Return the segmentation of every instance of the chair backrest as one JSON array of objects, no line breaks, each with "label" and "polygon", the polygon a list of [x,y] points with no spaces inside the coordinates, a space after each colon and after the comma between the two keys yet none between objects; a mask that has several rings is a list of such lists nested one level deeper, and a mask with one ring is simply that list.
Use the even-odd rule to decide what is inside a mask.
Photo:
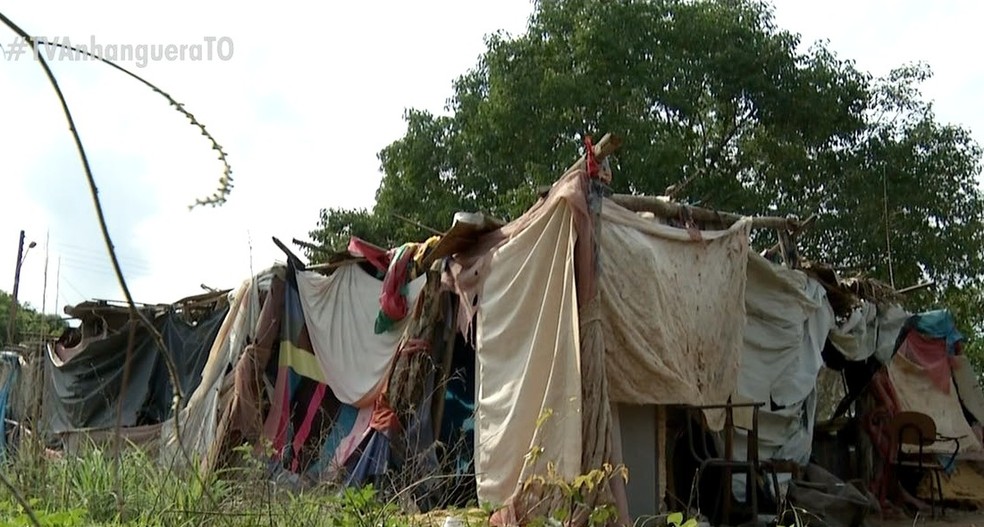
[{"label": "chair backrest", "polygon": [[907,411],[896,414],[890,422],[889,427],[892,439],[900,445],[905,444],[919,446],[927,446],[936,442],[937,429],[934,420],[928,415],[918,412]]}]

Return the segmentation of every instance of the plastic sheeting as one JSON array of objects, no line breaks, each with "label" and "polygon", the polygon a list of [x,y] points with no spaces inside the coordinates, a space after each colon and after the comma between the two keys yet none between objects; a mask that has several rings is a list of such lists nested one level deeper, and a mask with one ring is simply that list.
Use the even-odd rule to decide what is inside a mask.
[{"label": "plastic sheeting", "polygon": [[201,382],[190,396],[186,405],[175,418],[165,421],[161,429],[161,454],[163,461],[188,462],[197,458],[207,467],[215,458],[221,445],[217,440],[221,397],[227,376],[242,355],[247,345],[257,340],[256,330],[260,311],[260,289],[268,290],[276,271],[268,270],[254,278],[248,279],[230,296],[229,310],[213,342],[203,369]]},{"label": "plastic sheeting", "polygon": [[21,367],[21,356],[13,352],[4,351],[0,353],[0,459],[5,459],[7,454],[7,448],[6,419],[8,418],[9,402],[18,385],[18,378]]},{"label": "plastic sheeting", "polygon": [[[907,354],[901,349],[888,365],[887,371],[899,406],[898,410],[919,412],[931,416],[936,423],[937,433],[944,436],[960,438],[960,452],[984,452],[984,448],[965,418],[958,393],[952,379],[947,379],[948,391],[940,390],[933,378],[924,367],[908,358]],[[941,442],[925,447],[923,451],[944,454],[953,453],[953,443]],[[913,330],[906,340],[921,336]],[[942,354],[945,343],[941,339],[938,343]]]},{"label": "plastic sheeting", "polygon": [[[49,385],[46,402],[50,430],[57,435],[79,429],[98,429],[115,427],[118,422],[123,427],[160,423],[170,417],[173,395],[172,381],[164,356],[168,355],[176,366],[178,382],[186,396],[198,386],[208,353],[227,311],[225,307],[212,313],[195,325],[189,324],[173,313],[167,313],[153,322],[163,338],[166,349],[161,351],[155,338],[140,322],[134,322],[133,342],[127,386],[123,385],[128,347],[130,343],[130,324],[102,339],[87,341],[75,348],[49,349],[47,362]],[[59,357],[71,357],[65,362]],[[117,422],[117,410],[121,418]]]},{"label": "plastic sheeting", "polygon": [[894,351],[899,333],[910,314],[898,305],[891,305],[880,308],[874,304],[866,301],[852,312],[850,316],[836,327],[829,335],[830,343],[849,361],[863,361],[874,355],[883,365],[890,360]]},{"label": "plastic sheeting", "polygon": [[[802,272],[775,265],[755,253],[749,255],[748,278],[745,295],[747,320],[744,332],[744,347],[738,379],[737,399],[766,403],[760,411],[759,428],[759,455],[761,459],[788,459],[805,465],[810,459],[817,402],[816,384],[823,362],[821,354],[829,333],[834,326],[835,318],[822,285]],[[734,451],[737,459],[745,459],[747,437],[743,430],[736,430]],[[744,475],[735,475],[733,488],[737,499],[744,499]],[[748,427],[749,423],[737,422],[745,412],[736,412],[736,425]],[[780,479],[781,486],[789,478]]]},{"label": "plastic sheeting", "polygon": [[748,268],[748,282],[745,294],[747,322],[744,331],[744,346],[738,380],[738,393],[742,396],[758,402],[773,403],[778,406],[789,406],[803,402],[815,387],[817,376],[823,363],[821,352],[834,321],[833,311],[826,299],[826,294],[822,285],[804,273],[775,265],[756,254],[750,254]]},{"label": "plastic sheeting", "polygon": [[958,355],[953,362],[952,375],[961,401],[969,414],[979,423],[984,423],[984,391],[981,386],[980,380],[966,356]]},{"label": "plastic sheeting", "polygon": [[[397,323],[384,333],[376,334],[374,328],[380,308],[379,301],[382,283],[357,265],[344,265],[328,276],[313,272],[300,272],[296,274],[304,314],[312,344],[326,383],[342,403],[360,407],[371,405],[395,353],[407,319]],[[426,280],[425,275],[409,282],[407,299],[408,305],[413,305]]]}]

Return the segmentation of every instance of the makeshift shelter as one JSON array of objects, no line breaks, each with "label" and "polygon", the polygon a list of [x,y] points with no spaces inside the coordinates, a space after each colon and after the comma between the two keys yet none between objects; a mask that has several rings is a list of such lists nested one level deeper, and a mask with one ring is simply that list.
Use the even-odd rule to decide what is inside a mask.
[{"label": "makeshift shelter", "polygon": [[[848,477],[856,477],[869,482],[869,488],[878,498],[883,510],[888,511],[907,504],[922,507],[931,497],[924,473],[909,474],[907,469],[895,467],[900,444],[892,425],[893,418],[903,412],[916,412],[928,417],[941,437],[958,438],[958,442],[934,441],[924,447],[925,452],[939,454],[948,474],[943,479],[943,501],[962,502],[976,507],[984,502],[984,486],[970,485],[982,490],[956,492],[949,482],[957,480],[983,482],[981,461],[984,461],[981,426],[984,421],[984,399],[977,375],[962,352],[963,337],[956,328],[956,322],[949,311],[940,310],[910,315],[897,309],[881,320],[881,328],[887,331],[876,339],[864,338],[873,328],[856,332],[857,337],[847,346],[837,346],[848,351],[832,363],[842,371],[848,394],[835,416],[845,414],[853,407],[853,416],[831,427],[861,440],[861,447],[855,450],[843,446],[835,453],[854,462],[840,470]],[[859,349],[863,352],[859,357],[854,352]],[[956,463],[950,464],[954,452]],[[865,340],[865,344],[853,345]]]},{"label": "makeshift shelter", "polygon": [[[480,502],[499,506],[498,523],[523,522],[561,496],[557,482],[622,462],[618,406],[725,403],[736,387],[744,321],[744,292],[751,218],[741,218],[720,229],[681,228],[654,222],[604,197],[599,171],[579,162],[526,214],[505,225],[466,215],[444,237],[385,251],[354,240],[347,257],[315,272],[291,255],[286,265],[246,281],[230,298],[230,308],[213,343],[199,383],[175,418],[162,424],[163,452],[201,459],[206,468],[226,461],[230,447],[247,441],[292,479],[337,479],[349,485],[414,473],[458,473],[458,492],[469,493],[467,479]],[[615,502],[627,521],[625,486],[613,469],[587,505]],[[437,505],[443,501],[432,486],[421,485],[419,502]],[[723,426],[720,412],[707,413],[713,430]],[[472,382],[459,382],[457,373],[467,373],[472,362]]]},{"label": "makeshift shelter", "polygon": [[125,437],[139,443],[153,437],[162,423],[171,417],[175,392],[188,393],[197,387],[208,351],[228,308],[221,292],[186,299],[168,306],[143,306],[141,315],[151,326],[132,316],[128,309],[101,301],[66,307],[66,313],[81,320],[81,326],[67,329],[57,340],[46,344],[44,406],[42,431],[50,444],[74,449],[79,439],[105,439],[119,427]]},{"label": "makeshift shelter", "polygon": [[[234,461],[233,448],[247,442],[277,476],[294,482],[335,481],[345,485],[399,481],[422,509],[465,503],[469,497],[496,508],[495,524],[524,523],[568,500],[562,484],[604,470],[574,520],[581,524],[596,505],[614,505],[622,522],[689,503],[693,471],[682,451],[694,428],[724,457],[725,414],[719,406],[749,401],[761,405],[756,424],[746,411],[736,411],[732,462],[787,461],[797,468],[817,462],[818,421],[822,371],[842,371],[849,389],[838,417],[860,397],[871,377],[906,384],[876,370],[899,359],[896,340],[911,316],[892,302],[882,302],[819,266],[799,266],[785,238],[799,223],[788,218],[751,218],[688,207],[657,198],[606,195],[603,141],[563,175],[525,214],[506,224],[473,214],[460,214],[445,235],[384,250],[354,237],[347,251],[322,266],[308,266],[283,246],[288,262],[268,268],[215,298],[215,307],[191,330],[174,322],[171,310],[151,316],[166,351],[123,311],[84,319],[80,338],[68,335],[51,350],[53,431],[61,437],[110,431],[119,407],[126,432],[159,449],[164,462],[198,463],[205,471]],[[781,231],[784,266],[750,250],[748,237],[755,226]],[[112,399],[122,382],[121,347],[131,329],[138,335],[131,383],[123,399]],[[722,475],[701,498],[718,501],[728,481],[737,501],[749,501],[741,475]],[[756,477],[752,488],[777,502],[796,471],[776,476],[779,488]],[[170,408],[169,362],[188,365],[176,375],[185,397],[177,411]],[[955,358],[949,367],[965,409],[971,406],[965,367]],[[880,407],[903,404],[896,398],[872,402]],[[618,476],[623,463],[631,472],[627,483]],[[99,322],[98,335],[84,329]]]}]

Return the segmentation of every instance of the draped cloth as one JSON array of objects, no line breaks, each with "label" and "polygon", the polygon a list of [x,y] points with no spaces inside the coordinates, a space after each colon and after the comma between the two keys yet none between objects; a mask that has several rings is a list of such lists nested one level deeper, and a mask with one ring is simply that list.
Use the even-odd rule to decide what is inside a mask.
[{"label": "draped cloth", "polygon": [[[536,482],[564,479],[621,463],[619,445],[614,444],[609,391],[618,389],[622,400],[658,404],[681,402],[695,393],[698,401],[724,401],[733,390],[743,321],[743,290],[750,221],[742,220],[726,231],[703,231],[695,240],[687,230],[658,225],[607,201],[603,205],[584,171],[574,168],[555,183],[549,193],[520,218],[479,238],[473,246],[452,258],[445,281],[458,295],[459,329],[466,336],[475,322],[479,390],[476,413],[476,466],[480,501],[502,506],[492,518],[495,525],[524,523],[537,507],[557,497]],[[622,482],[615,476],[589,502],[613,501],[620,507],[620,521],[628,522]],[[652,318],[642,313],[656,304],[661,313],[673,312],[672,325],[652,330]],[[662,379],[655,394],[648,392],[637,378],[641,371]],[[628,390],[614,387],[628,375],[637,380]],[[701,338],[709,326],[714,328],[713,338]],[[674,369],[661,368],[668,356]],[[689,300],[697,292],[703,298]],[[633,279],[620,276],[628,271]]]}]

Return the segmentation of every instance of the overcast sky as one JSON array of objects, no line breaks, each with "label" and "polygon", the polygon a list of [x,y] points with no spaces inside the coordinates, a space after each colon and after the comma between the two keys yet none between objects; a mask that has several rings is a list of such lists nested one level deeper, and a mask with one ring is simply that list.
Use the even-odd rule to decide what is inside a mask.
[{"label": "overcast sky", "polygon": [[[109,224],[134,298],[144,302],[170,302],[201,291],[200,284],[230,288],[281,257],[270,237],[306,239],[324,207],[370,207],[380,176],[377,152],[404,133],[403,110],[412,107],[442,112],[454,78],[476,63],[486,35],[497,30],[521,34],[533,7],[530,0],[472,0],[370,1],[323,4],[292,2],[254,4],[228,1],[196,2],[183,0],[134,7],[133,2],[21,2],[3,7],[1,11],[31,34],[109,45],[150,43],[199,44],[207,37],[228,37],[233,46],[227,61],[214,48],[212,60],[151,61],[143,66],[123,63],[174,96],[203,123],[228,152],[236,185],[228,203],[221,208],[188,210],[188,205],[213,191],[222,168],[206,140],[159,96],[104,64],[55,58],[51,65],[68,99],[93,168]],[[54,94],[36,63],[25,55],[16,61],[0,59],[0,270],[0,290],[12,288],[19,229],[38,244],[25,259],[19,298],[39,308],[42,303],[46,235],[50,235],[47,311],[90,298],[119,299],[123,297],[111,271],[77,153]],[[802,34],[806,43],[823,38],[841,56],[878,75],[911,60],[929,62],[936,77],[923,87],[941,119],[970,127],[978,141],[984,142],[984,105],[977,100],[984,89],[984,67],[975,55],[984,42],[979,27],[984,4],[973,1],[777,1],[778,24]],[[0,27],[0,43],[9,54],[14,33]]]}]

